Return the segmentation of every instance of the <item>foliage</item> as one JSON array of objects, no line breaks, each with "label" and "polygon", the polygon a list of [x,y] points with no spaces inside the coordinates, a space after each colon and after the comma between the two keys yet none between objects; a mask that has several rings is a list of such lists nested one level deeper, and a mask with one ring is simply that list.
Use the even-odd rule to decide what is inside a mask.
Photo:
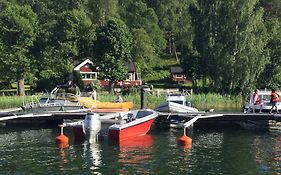
[{"label": "foliage", "polygon": [[128,70],[124,63],[130,59],[131,54],[132,36],[127,27],[125,23],[121,20],[115,19],[110,19],[104,27],[101,27],[97,34],[97,39],[95,45],[95,61],[99,66],[99,70],[101,78],[108,79],[110,80],[110,83],[116,82],[118,80],[122,80],[126,79],[127,74]]},{"label": "foliage", "polygon": [[99,92],[102,88],[101,84],[99,80],[92,80],[88,86],[86,87],[86,91],[92,91],[94,89],[98,90]]},{"label": "foliage", "polygon": [[105,1],[99,0],[6,0],[0,0],[0,87],[9,89],[9,85],[17,80],[20,87],[24,87],[24,81],[40,90],[51,89],[56,85],[65,82],[65,76],[73,71],[73,62],[80,61],[86,57],[92,58],[96,66],[100,68],[100,77],[114,80],[127,78],[124,62],[131,58],[137,66],[144,82],[162,82],[166,84],[170,84],[169,70],[171,65],[165,60],[177,60],[177,64],[183,67],[188,78],[192,78],[194,88],[226,94],[234,94],[245,93],[254,88],[280,88],[281,79],[280,48],[281,0],[230,0],[226,1],[222,0],[205,1],[197,0],[175,0],[171,1],[165,0],[109,0]]},{"label": "foliage", "polygon": [[150,41],[145,40],[144,42],[149,42],[147,43],[151,48],[153,45],[154,53],[154,57],[162,53],[166,46],[165,34],[162,32],[158,24],[159,21],[157,16],[153,8],[148,7],[146,3],[142,2],[142,0],[121,0],[120,2],[122,5],[121,16],[129,27],[131,30],[133,34],[135,32],[132,30],[145,30],[145,33],[150,37]]},{"label": "foliage", "polygon": [[8,3],[6,7],[3,10],[0,15],[0,54],[0,68],[1,72],[4,76],[15,77],[16,81],[20,82],[18,91],[19,95],[24,95],[24,79],[26,74],[31,71],[33,60],[32,56],[30,54],[29,49],[33,44],[36,37],[37,21],[37,15],[32,11],[31,7],[27,5],[21,6],[16,4]]},{"label": "foliage", "polygon": [[79,86],[77,87],[81,90],[85,89],[84,88],[84,84],[82,80],[82,77],[80,73],[74,70],[72,72],[73,85],[75,86]]},{"label": "foliage", "polygon": [[114,17],[118,18],[119,14],[118,13],[118,0],[105,0],[107,1],[101,0],[88,0],[87,5],[87,10],[89,15],[94,23],[95,24],[98,26],[104,26],[109,19],[113,17]]},{"label": "foliage", "polygon": [[137,67],[138,72],[141,73],[142,76],[145,77],[150,74],[151,70],[152,72],[152,67],[154,60],[158,59],[156,55],[155,50],[153,46],[150,38],[146,32],[143,28],[139,28],[141,29],[133,29],[132,34],[133,32],[134,39],[132,53],[132,59],[135,63]]},{"label": "foliage", "polygon": [[281,13],[281,1],[275,0],[269,0],[265,1],[265,0],[261,2],[263,6],[266,9],[265,14],[265,23],[267,27],[269,36],[269,40],[267,44],[267,50],[268,48],[270,62],[266,65],[265,69],[261,74],[261,75],[258,80],[258,87],[261,88],[273,88],[277,89],[280,88],[281,80],[281,61],[280,57],[281,53]]},{"label": "foliage", "polygon": [[0,96],[0,109],[14,108],[17,107],[23,106],[23,104],[26,104],[31,102],[33,97],[31,96]]},{"label": "foliage", "polygon": [[232,94],[230,93],[246,92],[255,85],[260,74],[263,71],[268,60],[267,53],[265,47],[268,38],[266,29],[263,20],[263,9],[257,6],[257,0],[245,1],[238,1],[234,0],[226,1],[216,0],[216,3],[212,2],[208,2],[198,1],[198,6],[192,10],[194,24],[196,33],[195,42],[195,46],[200,55],[200,59],[204,60],[202,65],[200,65],[204,70],[203,75],[210,77],[213,88],[223,94],[225,93]]},{"label": "foliage", "polygon": [[91,55],[91,50],[95,36],[95,29],[90,19],[84,11],[79,9],[74,9],[70,11],[66,11],[62,12],[58,19],[54,28],[54,46],[63,52],[65,58],[79,59],[84,58]]}]

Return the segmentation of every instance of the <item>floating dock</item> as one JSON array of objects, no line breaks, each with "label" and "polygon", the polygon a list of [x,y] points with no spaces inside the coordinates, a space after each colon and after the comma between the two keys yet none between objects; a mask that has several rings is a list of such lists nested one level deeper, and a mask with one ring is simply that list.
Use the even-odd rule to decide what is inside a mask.
[{"label": "floating dock", "polygon": [[[155,121],[156,124],[163,125],[167,125],[172,124],[177,122],[183,124],[193,119],[195,123],[201,124],[208,123],[227,123],[231,124],[232,123],[252,121],[270,121],[281,122],[281,114],[257,113],[228,112],[200,112],[198,113],[159,113],[159,115]],[[28,126],[32,125],[36,126],[40,125],[57,126],[66,120],[84,119],[87,112],[75,112],[55,111],[57,112],[45,113],[39,113],[35,114],[31,113],[25,114],[27,113],[19,114],[6,114],[5,116],[1,115],[0,118],[0,122],[5,122],[7,126]],[[106,113],[100,113],[100,115],[104,115]],[[197,117],[196,120],[193,118]]]},{"label": "floating dock", "polygon": [[248,126],[248,124],[253,125],[259,126],[265,128],[273,127],[281,129],[281,114],[257,113],[252,113],[232,112],[201,112],[197,113],[190,113],[186,114],[176,113],[159,113],[159,117],[156,119],[155,123],[160,126],[179,127],[187,127],[187,125],[193,126],[214,126],[218,125],[220,126],[224,125],[227,126],[231,125]]}]

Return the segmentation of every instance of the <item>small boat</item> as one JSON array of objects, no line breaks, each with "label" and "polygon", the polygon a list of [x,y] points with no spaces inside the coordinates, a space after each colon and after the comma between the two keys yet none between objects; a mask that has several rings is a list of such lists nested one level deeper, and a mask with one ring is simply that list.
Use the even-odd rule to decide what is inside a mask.
[{"label": "small boat", "polygon": [[100,109],[132,109],[133,107],[133,103],[131,102],[102,102],[95,100],[94,100],[90,97],[79,97],[78,100],[81,104],[87,108]]},{"label": "small boat", "polygon": [[[264,112],[269,112],[271,108],[271,102],[270,104],[271,95],[271,91],[269,90],[261,90],[260,89],[259,94],[261,100],[261,104],[257,105],[254,105],[253,102],[253,92],[249,95],[248,100],[248,101],[245,105],[243,109],[244,112],[253,112],[254,107],[255,108],[255,112],[259,112],[261,107],[261,111]],[[277,102],[277,106],[280,111],[281,108],[281,102]],[[279,92],[277,92],[280,97],[281,93]],[[275,109],[274,110],[275,112]]]},{"label": "small boat", "polygon": [[[107,114],[102,116],[96,113],[89,113],[86,115],[85,120],[81,120],[76,122],[64,122],[63,127],[69,126],[73,127],[74,139],[81,143],[85,140],[96,140],[97,136],[99,136],[102,138],[107,138],[111,141],[121,141],[135,137],[135,136],[144,135],[149,131],[152,124],[155,119],[158,115],[156,112],[150,109],[142,109],[136,110]],[[92,125],[95,131],[91,132],[91,127]],[[96,130],[97,126],[101,126],[100,127],[99,131]]]},{"label": "small boat", "polygon": [[155,108],[155,111],[162,112],[167,112],[184,113],[195,113],[199,110],[191,106],[190,102],[186,100],[185,96],[181,94],[169,94],[167,97],[166,102],[165,102],[161,104]]},{"label": "small boat", "polygon": [[[33,95],[31,103],[28,103],[22,106],[23,111],[28,112],[41,112],[60,111],[83,111],[84,107],[81,105],[77,99],[78,94],[67,93],[61,92],[59,87],[55,87],[49,94],[43,94],[39,99],[38,97]],[[78,93],[80,92],[78,87]]]},{"label": "small boat", "polygon": [[131,111],[125,114],[125,116],[121,118],[125,118],[126,122],[115,124],[109,127],[108,135],[109,139],[109,140],[113,140],[120,141],[135,137],[136,136],[144,135],[149,131],[151,126],[155,119],[159,115],[155,111],[148,109],[145,109],[141,110],[137,110]]}]

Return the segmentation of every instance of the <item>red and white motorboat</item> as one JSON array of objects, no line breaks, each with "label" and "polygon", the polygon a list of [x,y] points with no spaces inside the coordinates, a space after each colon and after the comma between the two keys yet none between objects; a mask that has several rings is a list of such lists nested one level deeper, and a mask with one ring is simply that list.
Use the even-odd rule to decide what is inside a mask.
[{"label": "red and white motorboat", "polygon": [[156,111],[149,109],[142,109],[138,110],[135,110],[108,114],[101,116],[96,113],[88,113],[85,118],[86,119],[76,122],[66,122],[62,125],[67,126],[72,126],[74,135],[74,140],[78,142],[75,143],[82,143],[86,139],[90,141],[95,141],[97,138],[97,136],[108,137],[109,141],[120,141],[132,138],[141,135],[145,135],[149,131],[151,126],[158,114]]},{"label": "red and white motorboat", "polygon": [[150,129],[150,128],[156,117],[158,117],[158,113],[152,110],[148,109],[143,109],[139,110],[131,111],[122,116],[122,119],[125,119],[126,122],[121,122],[117,124],[111,125],[108,130],[108,136],[109,140],[113,140],[120,141],[128,139],[133,138],[136,136],[145,135]]}]

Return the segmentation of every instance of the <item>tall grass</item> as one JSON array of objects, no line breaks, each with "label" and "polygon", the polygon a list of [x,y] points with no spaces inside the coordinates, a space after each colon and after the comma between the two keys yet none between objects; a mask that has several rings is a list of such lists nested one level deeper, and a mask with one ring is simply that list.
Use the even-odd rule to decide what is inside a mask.
[{"label": "tall grass", "polygon": [[241,109],[242,106],[244,102],[242,96],[225,96],[217,94],[209,93],[205,94],[193,94],[192,99],[193,106],[195,106],[199,109],[203,110],[212,108],[217,109],[219,110],[224,108]]},{"label": "tall grass", "polygon": [[12,108],[17,107],[24,106],[22,105],[28,103],[32,101],[32,97],[30,96],[0,96],[0,109]]},{"label": "tall grass", "polygon": [[[157,96],[151,93],[145,93],[144,98],[144,106],[145,108],[149,108],[153,109],[154,108],[162,102],[165,101],[166,96],[163,95]],[[141,98],[139,93],[129,93],[131,94],[123,95],[122,97],[124,101],[132,101],[134,105],[134,108],[140,108],[141,104]],[[97,99],[97,100],[102,101],[109,101],[113,102],[117,97],[118,96],[113,94],[109,94],[106,92],[102,93],[99,93]]]},{"label": "tall grass", "polygon": [[[200,110],[204,110],[208,109],[213,108],[217,110],[224,108],[241,108],[241,107],[243,103],[242,97],[238,96],[224,96],[217,94],[213,94],[210,93],[206,94],[193,94],[191,98],[190,99],[192,103],[192,105]],[[23,103],[26,103],[31,102],[32,98],[31,96],[27,96],[23,97],[19,96],[0,96],[0,108],[3,109],[8,108],[19,107],[23,105]],[[153,109],[161,103],[165,101],[166,97],[166,95],[161,93],[158,97],[156,94],[150,93],[145,93],[144,98],[144,107]],[[137,109],[141,107],[140,94],[138,93],[129,93],[131,94],[124,95],[122,96],[124,101],[132,101],[134,104],[134,108]],[[106,93],[108,92],[102,92],[98,93],[97,98],[100,101],[107,101],[112,102],[116,99],[117,95]]]},{"label": "tall grass", "polygon": [[[207,93],[209,94],[193,94],[190,98],[189,100],[191,101],[192,105],[193,106],[201,110],[205,110],[208,109],[213,108],[217,110],[228,108],[233,109],[241,109],[241,108],[243,104],[243,100],[241,96],[225,96],[217,94]],[[165,101],[167,95],[161,94],[158,96],[155,94],[149,93],[145,93],[144,100],[144,104],[145,108],[149,108],[153,109],[161,103]],[[140,108],[140,94],[138,93],[133,93],[123,96],[124,101],[132,101],[134,104],[134,108]],[[111,95],[107,93],[103,93],[98,96],[98,100],[103,101],[114,101],[117,96]]]}]

